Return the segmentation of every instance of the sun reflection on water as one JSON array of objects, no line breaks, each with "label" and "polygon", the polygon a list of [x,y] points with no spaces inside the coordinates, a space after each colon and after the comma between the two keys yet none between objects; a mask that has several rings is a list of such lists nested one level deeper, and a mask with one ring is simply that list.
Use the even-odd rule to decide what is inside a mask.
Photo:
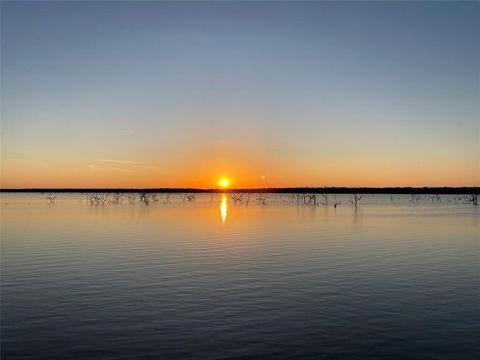
[{"label": "sun reflection on water", "polygon": [[227,203],[227,199],[226,195],[222,195],[220,206],[220,211],[222,222],[223,223],[225,223],[227,218],[227,208],[228,210]]}]

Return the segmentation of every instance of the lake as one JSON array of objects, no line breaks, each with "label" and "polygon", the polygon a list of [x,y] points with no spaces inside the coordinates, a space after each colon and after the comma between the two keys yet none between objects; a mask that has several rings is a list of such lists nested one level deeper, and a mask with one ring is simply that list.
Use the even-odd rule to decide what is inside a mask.
[{"label": "lake", "polygon": [[407,195],[365,195],[356,209],[349,202],[351,195],[329,195],[329,206],[306,204],[289,195],[269,195],[263,200],[254,194],[234,200],[230,194],[202,194],[189,199],[179,194],[151,199],[147,205],[137,197],[134,203],[125,197],[115,204],[98,205],[82,194],[60,194],[50,203],[45,194],[2,193],[1,205],[1,359],[473,359],[478,359],[480,352],[480,209],[454,195],[436,198],[424,196],[414,201]]}]

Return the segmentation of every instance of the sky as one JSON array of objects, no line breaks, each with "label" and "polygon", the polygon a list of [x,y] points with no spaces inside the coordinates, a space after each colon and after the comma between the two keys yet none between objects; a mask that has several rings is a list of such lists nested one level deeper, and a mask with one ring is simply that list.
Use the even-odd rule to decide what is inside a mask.
[{"label": "sky", "polygon": [[480,2],[472,2],[41,2],[1,2],[1,188],[47,187],[217,187],[220,178],[228,178],[232,187],[341,186],[480,186]]}]

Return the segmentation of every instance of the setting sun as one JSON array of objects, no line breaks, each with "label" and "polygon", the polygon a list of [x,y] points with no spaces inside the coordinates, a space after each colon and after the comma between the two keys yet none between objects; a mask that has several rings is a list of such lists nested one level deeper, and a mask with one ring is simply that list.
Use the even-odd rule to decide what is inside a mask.
[{"label": "setting sun", "polygon": [[225,178],[221,178],[223,179],[220,179],[219,183],[222,188],[224,188],[228,187],[230,183],[229,179]]}]

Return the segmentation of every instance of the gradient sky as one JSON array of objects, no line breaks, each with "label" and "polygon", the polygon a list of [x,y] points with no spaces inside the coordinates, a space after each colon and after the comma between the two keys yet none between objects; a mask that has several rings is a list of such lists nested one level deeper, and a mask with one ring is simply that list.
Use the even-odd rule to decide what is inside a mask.
[{"label": "gradient sky", "polygon": [[233,187],[314,186],[478,186],[480,177],[480,3],[476,2],[340,2],[194,2],[1,2],[2,187],[216,187],[219,177],[231,177]]}]

